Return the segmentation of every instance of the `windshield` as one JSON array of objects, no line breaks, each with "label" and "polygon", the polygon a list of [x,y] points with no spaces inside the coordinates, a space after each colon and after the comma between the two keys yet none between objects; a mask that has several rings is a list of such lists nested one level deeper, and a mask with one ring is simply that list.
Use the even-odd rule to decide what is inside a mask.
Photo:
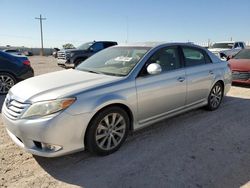
[{"label": "windshield", "polygon": [[235,43],[216,43],[214,44],[213,44],[212,48],[217,48],[228,49],[232,49],[232,48],[234,44]]},{"label": "windshield", "polygon": [[241,50],[239,53],[234,56],[234,59],[250,59],[250,49],[244,49],[246,50]]},{"label": "windshield", "polygon": [[84,50],[88,50],[91,45],[92,47],[93,43],[94,42],[87,42],[89,43],[85,43],[77,47],[77,49]]},{"label": "windshield", "polygon": [[92,72],[110,75],[119,76],[126,76],[141,59],[147,52],[150,48],[146,47],[112,47],[114,48],[109,48],[102,51],[92,56],[80,64],[76,69],[78,70]]}]

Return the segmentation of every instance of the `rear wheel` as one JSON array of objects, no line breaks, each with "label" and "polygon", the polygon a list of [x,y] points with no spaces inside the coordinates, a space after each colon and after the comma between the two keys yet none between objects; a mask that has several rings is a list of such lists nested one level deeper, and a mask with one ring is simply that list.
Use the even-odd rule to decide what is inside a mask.
[{"label": "rear wheel", "polygon": [[10,88],[16,84],[16,79],[11,75],[7,73],[0,73],[0,94],[7,94]]},{"label": "rear wheel", "polygon": [[130,123],[129,118],[127,114],[122,108],[116,107],[111,107],[106,109],[105,109],[97,114],[91,122],[87,131],[86,136],[86,144],[87,148],[89,151],[98,155],[107,155],[112,153],[118,150],[125,140],[127,136],[129,124]]},{"label": "rear wheel", "polygon": [[210,92],[208,99],[208,102],[207,109],[212,111],[217,109],[220,105],[223,97],[223,87],[221,83],[219,82],[217,82],[213,87]]}]

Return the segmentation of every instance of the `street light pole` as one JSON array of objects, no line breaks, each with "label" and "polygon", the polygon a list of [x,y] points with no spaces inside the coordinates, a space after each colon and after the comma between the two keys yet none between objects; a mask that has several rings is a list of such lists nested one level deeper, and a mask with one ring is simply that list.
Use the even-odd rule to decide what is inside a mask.
[{"label": "street light pole", "polygon": [[44,53],[43,42],[43,34],[42,21],[45,20],[46,20],[46,18],[42,18],[42,17],[41,13],[39,18],[36,17],[35,19],[39,19],[40,20],[40,24],[41,38],[41,51],[40,53],[43,57]]}]

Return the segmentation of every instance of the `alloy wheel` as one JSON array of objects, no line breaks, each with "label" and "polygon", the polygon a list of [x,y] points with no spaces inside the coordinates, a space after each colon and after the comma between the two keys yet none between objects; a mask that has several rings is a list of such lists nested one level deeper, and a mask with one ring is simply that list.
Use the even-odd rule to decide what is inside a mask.
[{"label": "alloy wheel", "polygon": [[222,97],[222,89],[220,85],[218,84],[214,86],[211,92],[210,99],[210,103],[212,107],[213,108],[217,108],[219,105],[221,101]]},{"label": "alloy wheel", "polygon": [[121,114],[117,113],[111,113],[107,115],[99,122],[96,131],[95,139],[98,146],[100,148],[103,150],[111,150],[120,144],[121,141],[125,135],[126,131],[126,123],[125,119]]},{"label": "alloy wheel", "polygon": [[0,75],[0,93],[2,94],[6,94],[9,90],[15,83],[15,81],[11,76],[7,75],[3,74],[5,75]]}]

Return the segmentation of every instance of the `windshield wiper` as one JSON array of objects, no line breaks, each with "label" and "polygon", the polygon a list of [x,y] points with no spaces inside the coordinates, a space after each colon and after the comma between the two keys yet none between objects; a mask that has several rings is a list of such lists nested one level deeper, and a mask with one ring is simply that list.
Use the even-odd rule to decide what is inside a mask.
[{"label": "windshield wiper", "polygon": [[113,73],[106,72],[102,72],[102,74],[111,75],[109,76],[114,76],[123,77],[124,75]]},{"label": "windshield wiper", "polygon": [[82,71],[93,73],[98,74],[102,74],[99,72],[87,69],[79,69]]}]

